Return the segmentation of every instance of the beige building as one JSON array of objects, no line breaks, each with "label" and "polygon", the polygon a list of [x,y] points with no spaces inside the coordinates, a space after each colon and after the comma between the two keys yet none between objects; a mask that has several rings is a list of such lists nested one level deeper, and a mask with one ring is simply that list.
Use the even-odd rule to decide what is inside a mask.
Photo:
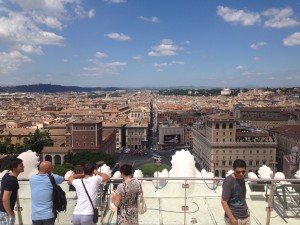
[{"label": "beige building", "polygon": [[125,127],[125,132],[126,148],[130,148],[132,150],[141,149],[145,150],[147,146],[148,125],[149,124],[143,123],[127,123]]},{"label": "beige building", "polygon": [[277,107],[243,107],[239,108],[239,107],[235,109],[235,115],[241,125],[246,126],[257,129],[262,129],[266,130],[286,125],[292,125],[296,123],[297,118],[294,113],[295,113],[295,109],[288,109]]},{"label": "beige building", "polygon": [[277,143],[275,139],[266,132],[258,132],[253,129],[237,128],[235,118],[228,114],[217,114],[207,118],[205,127],[202,129],[196,127],[192,129],[193,143],[193,153],[197,162],[199,163],[201,167],[209,171],[215,171],[215,175],[225,177],[226,172],[232,168],[233,161],[238,158],[246,161],[247,165],[247,172],[251,171],[256,172],[261,165],[272,166],[276,158],[276,149]]}]

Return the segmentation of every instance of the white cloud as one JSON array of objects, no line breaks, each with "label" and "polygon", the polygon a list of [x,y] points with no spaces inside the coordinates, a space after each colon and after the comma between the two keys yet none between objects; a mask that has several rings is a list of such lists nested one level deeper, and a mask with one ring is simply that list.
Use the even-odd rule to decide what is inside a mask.
[{"label": "white cloud", "polygon": [[69,60],[65,58],[66,59],[61,60],[65,63],[68,63],[69,61]]},{"label": "white cloud", "polygon": [[95,15],[96,14],[95,9],[92,9],[88,11],[87,14],[88,18],[93,18]]},{"label": "white cloud", "polygon": [[157,23],[158,22],[158,18],[156,17],[149,17],[139,16],[138,18],[139,20],[148,22]]},{"label": "white cloud", "polygon": [[26,11],[37,10],[41,10],[45,12],[53,15],[57,15],[63,13],[65,13],[64,2],[65,1],[59,0],[13,0],[13,2],[17,3],[22,9]]},{"label": "white cloud", "polygon": [[128,64],[125,62],[113,62],[109,63],[106,63],[107,66],[112,67],[116,67],[125,66]]},{"label": "white cloud", "polygon": [[249,78],[255,76],[263,76],[268,75],[264,72],[262,72],[251,70],[246,69],[244,66],[240,65],[238,65],[238,67],[237,65],[235,69],[240,73],[240,74]]},{"label": "white cloud", "polygon": [[265,16],[270,18],[268,20],[264,22],[264,26],[266,27],[277,28],[281,28],[292,27],[296,26],[300,24],[296,19],[291,18],[291,17],[293,14],[293,9],[291,8],[275,9],[277,8],[270,8],[261,14]]},{"label": "white cloud", "polygon": [[74,10],[75,13],[81,18],[86,18],[84,17],[90,18],[90,19],[94,17],[96,13],[95,10],[96,9],[91,9],[88,11],[85,10],[82,6],[83,5],[77,4]]},{"label": "white cloud", "polygon": [[173,61],[172,60],[171,65],[183,65],[186,63],[182,61]]},{"label": "white cloud", "polygon": [[109,56],[105,53],[100,52],[96,52],[95,55],[96,58],[105,58]]},{"label": "white cloud", "polygon": [[34,48],[39,48],[43,45],[57,45],[62,46],[63,37],[51,32],[47,32],[43,31],[37,26],[27,17],[26,17],[20,13],[10,13],[9,17],[4,17],[0,18],[0,41],[5,42],[11,45],[16,47],[25,46],[31,46]]},{"label": "white cloud", "polygon": [[34,47],[31,45],[22,45],[20,48],[23,52],[31,54],[42,55],[44,54],[40,46]]},{"label": "white cloud", "polygon": [[217,9],[217,14],[222,17],[225,21],[229,22],[242,24],[244,26],[250,26],[255,24],[259,22],[260,20],[260,15],[257,13],[251,12],[247,12],[243,10],[232,9],[228,7],[220,6],[218,6]]},{"label": "white cloud", "polygon": [[132,56],[132,58],[133,60],[138,62],[142,61],[143,57],[142,59],[142,56],[138,55],[134,55],[136,56]]},{"label": "white cloud", "polygon": [[163,39],[160,43],[159,45],[155,46],[152,47],[152,51],[151,51],[147,54],[150,56],[171,56],[176,55],[178,51],[183,50],[183,48],[179,46],[174,45],[173,41],[170,39]]},{"label": "white cloud", "polygon": [[33,12],[32,15],[33,20],[38,23],[43,24],[44,24],[50,28],[54,28],[57,29],[62,30],[62,24],[56,17],[46,16],[40,13]]},{"label": "white cloud", "polygon": [[154,63],[153,65],[155,68],[157,72],[161,72],[164,71],[164,67],[168,66],[168,63]]},{"label": "white cloud", "polygon": [[257,42],[259,43],[254,43],[249,46],[253,49],[257,49],[257,48],[266,46],[269,44],[266,42]]},{"label": "white cloud", "polygon": [[173,61],[169,63],[166,62],[162,63],[154,63],[153,65],[155,68],[157,72],[161,72],[164,71],[164,68],[167,67],[179,65],[183,65],[186,63],[182,61]]},{"label": "white cloud", "polygon": [[[88,67],[84,67],[83,70],[88,72],[90,73],[81,74],[81,76],[92,76],[90,77],[99,76],[108,76],[118,74],[123,70],[126,65],[127,67],[127,62],[121,62],[117,61],[105,63],[98,60],[98,58],[92,58],[94,59],[90,59],[89,62],[93,64],[92,66]],[[96,57],[97,53],[96,52],[95,57]]]},{"label": "white cloud", "polygon": [[116,4],[124,3],[127,1],[125,0],[104,0],[104,1],[109,3]]},{"label": "white cloud", "polygon": [[23,64],[21,63],[26,63],[31,62],[31,59],[27,56],[22,55],[19,51],[13,51],[9,53],[3,52],[0,53],[0,75],[3,75],[8,74],[19,69],[19,67]]},{"label": "white cloud", "polygon": [[255,61],[260,61],[262,59],[260,57],[256,56],[252,57],[252,60]]},{"label": "white cloud", "polygon": [[238,65],[237,67],[236,65],[236,70],[244,70],[244,67],[242,65]]},{"label": "white cloud", "polygon": [[122,33],[108,33],[110,34],[105,34],[105,36],[111,39],[119,40],[126,41],[124,40],[129,40],[132,39],[128,36]]},{"label": "white cloud", "polygon": [[283,44],[286,46],[291,46],[300,45],[300,32],[296,32],[287,37],[283,39]]},{"label": "white cloud", "polygon": [[190,45],[191,43],[192,42],[188,40],[184,42],[186,43],[184,44]]}]

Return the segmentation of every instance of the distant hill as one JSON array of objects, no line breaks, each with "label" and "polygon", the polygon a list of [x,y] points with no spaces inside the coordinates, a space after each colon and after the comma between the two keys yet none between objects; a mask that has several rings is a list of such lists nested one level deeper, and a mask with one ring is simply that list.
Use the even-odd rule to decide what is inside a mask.
[{"label": "distant hill", "polygon": [[113,91],[121,89],[125,89],[124,88],[110,87],[104,87],[106,88],[100,87],[88,87],[68,86],[55,85],[47,84],[36,84],[32,85],[28,85],[10,86],[0,86],[0,92],[8,93],[21,92],[43,92],[47,93],[66,92],[84,92],[103,91]]}]

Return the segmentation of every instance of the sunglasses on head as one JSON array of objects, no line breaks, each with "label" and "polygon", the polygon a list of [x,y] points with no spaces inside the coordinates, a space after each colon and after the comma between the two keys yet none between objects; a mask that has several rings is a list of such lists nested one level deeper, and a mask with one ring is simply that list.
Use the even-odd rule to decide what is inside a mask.
[{"label": "sunglasses on head", "polygon": [[238,174],[245,174],[246,171],[244,170],[240,171],[236,170],[235,173]]}]

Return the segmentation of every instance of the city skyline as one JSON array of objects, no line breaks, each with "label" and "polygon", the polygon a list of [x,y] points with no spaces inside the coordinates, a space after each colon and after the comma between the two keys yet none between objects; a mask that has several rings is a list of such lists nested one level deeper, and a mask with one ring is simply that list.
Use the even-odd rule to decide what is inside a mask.
[{"label": "city skyline", "polygon": [[122,0],[85,0],[0,0],[0,86],[45,83],[59,84],[67,86],[96,87],[141,87],[145,86],[158,87],[183,86],[238,87],[247,86],[291,87],[300,85],[300,4],[295,1],[218,1],[174,0],[170,1]]}]

